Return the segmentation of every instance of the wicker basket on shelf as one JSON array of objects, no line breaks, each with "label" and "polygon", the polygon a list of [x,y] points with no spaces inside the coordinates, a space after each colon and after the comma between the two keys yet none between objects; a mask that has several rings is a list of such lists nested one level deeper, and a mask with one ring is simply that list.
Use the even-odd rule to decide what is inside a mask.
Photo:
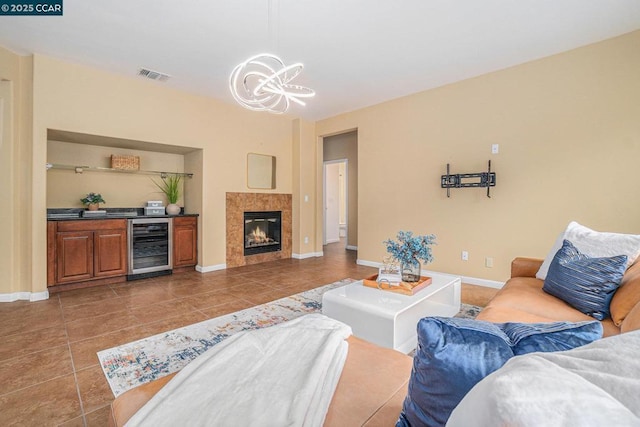
[{"label": "wicker basket on shelf", "polygon": [[126,170],[140,170],[140,156],[124,155],[111,155],[111,168],[115,169]]}]

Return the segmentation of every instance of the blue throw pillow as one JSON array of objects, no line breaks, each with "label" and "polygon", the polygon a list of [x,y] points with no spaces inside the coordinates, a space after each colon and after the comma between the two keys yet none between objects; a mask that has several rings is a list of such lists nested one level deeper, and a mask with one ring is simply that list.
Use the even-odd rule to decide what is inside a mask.
[{"label": "blue throw pillow", "polygon": [[563,245],[553,258],[543,286],[544,291],[564,301],[581,312],[599,320],[609,317],[610,313],[609,308],[612,297],[619,286],[627,267],[627,255],[622,255],[611,257],[591,258],[581,253],[569,240],[564,240]]},{"label": "blue throw pillow", "polygon": [[447,421],[452,411],[472,387],[486,376],[501,367],[513,356],[538,351],[554,351],[567,350],[587,344],[602,337],[602,325],[596,321],[574,323],[562,322],[529,324],[513,323],[500,324],[459,318],[428,317],[420,320],[418,324],[418,347],[414,360],[406,398],[396,427],[419,426],[443,426]]}]

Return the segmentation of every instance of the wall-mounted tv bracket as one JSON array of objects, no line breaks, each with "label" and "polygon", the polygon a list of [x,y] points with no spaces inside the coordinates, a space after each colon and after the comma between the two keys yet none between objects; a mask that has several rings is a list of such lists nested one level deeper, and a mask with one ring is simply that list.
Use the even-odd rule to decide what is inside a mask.
[{"label": "wall-mounted tv bracket", "polygon": [[490,187],[494,187],[496,184],[496,173],[491,171],[491,160],[489,160],[487,172],[462,174],[450,174],[450,164],[447,164],[447,174],[441,176],[441,188],[447,188],[447,197],[450,197],[450,189],[453,188],[478,187],[487,187],[487,197],[490,197]]}]

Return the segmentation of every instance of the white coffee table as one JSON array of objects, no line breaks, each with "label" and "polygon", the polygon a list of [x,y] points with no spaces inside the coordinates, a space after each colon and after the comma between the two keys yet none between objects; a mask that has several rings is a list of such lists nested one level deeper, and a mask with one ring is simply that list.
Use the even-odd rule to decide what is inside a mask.
[{"label": "white coffee table", "polygon": [[412,296],[408,296],[365,286],[361,280],[345,286],[328,291],[322,297],[322,314],[350,325],[354,335],[384,347],[391,348],[407,353],[417,347],[417,324],[420,319],[427,316],[437,316],[452,317],[460,311],[460,303],[461,281],[460,277],[440,274],[429,274],[432,279],[432,283]]}]

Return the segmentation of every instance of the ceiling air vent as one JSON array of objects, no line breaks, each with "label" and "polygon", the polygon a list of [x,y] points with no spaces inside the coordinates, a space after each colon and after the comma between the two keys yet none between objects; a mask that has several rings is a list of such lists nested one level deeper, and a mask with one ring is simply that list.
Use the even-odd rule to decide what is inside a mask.
[{"label": "ceiling air vent", "polygon": [[171,76],[167,74],[147,69],[143,68],[141,68],[138,72],[138,76],[144,77],[153,80],[164,82],[168,80]]}]

